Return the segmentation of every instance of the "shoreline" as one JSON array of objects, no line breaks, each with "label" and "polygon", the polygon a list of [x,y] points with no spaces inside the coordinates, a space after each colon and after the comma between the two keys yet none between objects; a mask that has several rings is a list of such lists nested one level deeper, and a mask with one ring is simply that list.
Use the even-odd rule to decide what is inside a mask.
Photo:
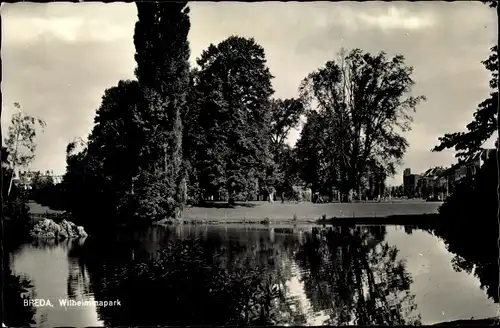
[{"label": "shoreline", "polygon": [[434,324],[432,325],[435,326],[483,326],[481,325],[487,326],[491,326],[498,325],[500,321],[499,317],[490,317],[492,318],[476,319],[473,318],[469,319],[462,319],[450,321],[442,322]]},{"label": "shoreline", "polygon": [[177,220],[169,219],[165,219],[152,223],[153,226],[190,225],[249,225],[272,226],[287,226],[304,225],[308,226],[319,225],[328,225],[332,226],[339,225],[428,225],[439,220],[440,215],[436,213],[421,213],[423,214],[393,215],[381,217],[335,217],[327,219],[325,218],[312,219],[304,218],[289,219],[285,218],[270,218],[260,219],[254,218],[232,219],[208,219],[184,218]]},{"label": "shoreline", "polygon": [[[152,226],[166,226],[183,224],[196,225],[250,225],[255,226],[338,225],[420,225],[425,226],[435,223],[439,218],[437,211],[439,204],[413,200],[411,201],[390,202],[336,203],[313,204],[309,203],[283,203],[253,202],[238,204],[233,207],[226,207],[222,204],[214,203],[204,207],[196,206],[185,208],[180,219],[164,219],[146,224]],[[65,213],[61,211],[56,211],[36,203],[29,204],[31,218],[35,222],[43,218],[65,217]],[[68,216],[67,220],[72,220]]]}]

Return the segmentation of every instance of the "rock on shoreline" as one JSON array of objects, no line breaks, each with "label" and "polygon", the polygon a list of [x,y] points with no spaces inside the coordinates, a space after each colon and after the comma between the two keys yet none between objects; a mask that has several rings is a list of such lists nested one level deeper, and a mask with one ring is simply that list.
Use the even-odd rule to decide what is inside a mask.
[{"label": "rock on shoreline", "polygon": [[58,224],[52,220],[46,218],[39,221],[34,225],[30,231],[30,236],[33,238],[52,238],[60,240],[65,239],[80,238],[84,238],[88,236],[83,227],[82,226],[78,226],[71,221],[63,220]]}]

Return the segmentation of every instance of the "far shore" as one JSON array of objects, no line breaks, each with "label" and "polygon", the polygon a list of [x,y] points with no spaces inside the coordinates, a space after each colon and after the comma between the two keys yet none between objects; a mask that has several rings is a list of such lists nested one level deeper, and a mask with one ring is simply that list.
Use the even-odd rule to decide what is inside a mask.
[{"label": "far shore", "polygon": [[432,215],[437,214],[440,203],[410,200],[410,201],[381,202],[333,203],[320,204],[304,203],[285,203],[251,202],[238,204],[233,207],[229,207],[223,203],[213,203],[203,207],[192,207],[186,208],[181,219],[176,221],[167,219],[156,222],[157,225],[177,223],[200,224],[253,224],[276,225],[317,224],[416,224],[423,214]]},{"label": "far shore", "polygon": [[[237,203],[234,207],[222,202],[213,202],[200,206],[187,207],[183,212],[183,217],[179,220],[166,219],[152,223],[156,225],[187,224],[218,225],[222,224],[227,225],[240,224],[281,225],[290,226],[294,225],[341,224],[380,224],[413,225],[437,219],[436,215],[441,202],[428,202],[416,200],[398,200],[389,202],[326,203],[324,204],[280,202],[269,203],[264,201]],[[62,214],[64,211],[56,211],[36,203],[30,203],[30,212],[36,217],[45,215]]]}]

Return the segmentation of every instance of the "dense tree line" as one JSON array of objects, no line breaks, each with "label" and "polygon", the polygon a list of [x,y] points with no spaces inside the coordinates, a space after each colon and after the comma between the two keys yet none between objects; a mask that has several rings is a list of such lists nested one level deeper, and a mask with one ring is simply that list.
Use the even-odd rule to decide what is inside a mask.
[{"label": "dense tree line", "polygon": [[[136,80],[119,81],[117,85],[106,90],[96,114],[93,128],[88,137],[71,142],[67,149],[67,171],[60,187],[66,209],[77,216],[88,218],[98,212],[109,217],[106,222],[144,219],[148,221],[180,216],[186,202],[199,203],[209,199],[225,200],[231,204],[277,193],[290,196],[300,187],[333,197],[336,189],[347,202],[355,192],[360,198],[362,189],[371,189],[371,196],[381,193],[386,178],[393,174],[408,145],[397,129],[403,132],[410,128],[411,112],[425,98],[408,96],[414,82],[411,78],[412,70],[401,55],[390,58],[384,53],[373,55],[357,49],[346,52],[307,76],[301,84],[296,99],[273,99],[272,75],[267,65],[264,49],[252,38],[232,36],[216,45],[212,44],[198,56],[195,67],[189,67],[189,10],[186,3],[137,3],[138,21],[135,27],[134,43],[136,48]],[[304,124],[299,141],[293,148],[287,142],[290,131]]]}]

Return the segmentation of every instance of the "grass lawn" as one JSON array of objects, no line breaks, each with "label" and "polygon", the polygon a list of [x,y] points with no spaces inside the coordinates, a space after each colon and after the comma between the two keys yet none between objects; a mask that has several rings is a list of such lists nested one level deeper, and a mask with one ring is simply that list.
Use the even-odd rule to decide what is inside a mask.
[{"label": "grass lawn", "polygon": [[[411,201],[351,203],[330,203],[324,204],[302,203],[288,203],[281,204],[280,202],[270,203],[262,201],[258,202],[239,203],[232,207],[227,206],[227,203],[219,202],[213,202],[204,207],[187,207],[183,213],[183,221],[195,221],[201,223],[258,223],[265,221],[276,224],[307,223],[313,223],[324,216],[328,219],[333,217],[340,218],[380,218],[389,216],[429,214],[437,213],[438,208],[441,203],[409,200]],[[30,212],[38,217],[47,214],[58,214],[64,212],[54,210],[36,203],[29,202]]]},{"label": "grass lawn", "polygon": [[397,201],[399,202],[383,203],[370,202],[368,203],[333,203],[323,204],[301,203],[282,203],[253,202],[238,204],[233,207],[224,207],[224,203],[215,203],[209,207],[190,207],[185,209],[182,217],[186,220],[208,221],[239,222],[243,221],[250,222],[261,221],[267,218],[272,222],[291,221],[296,217],[297,221],[308,222],[313,222],[325,215],[328,218],[335,217],[339,218],[356,217],[384,217],[394,215],[405,215],[430,214],[437,213],[438,208],[441,203],[418,201]]},{"label": "grass lawn", "polygon": [[63,211],[54,210],[49,207],[40,205],[40,204],[33,202],[28,202],[27,204],[29,208],[30,213],[33,214],[61,214],[65,212]]}]

